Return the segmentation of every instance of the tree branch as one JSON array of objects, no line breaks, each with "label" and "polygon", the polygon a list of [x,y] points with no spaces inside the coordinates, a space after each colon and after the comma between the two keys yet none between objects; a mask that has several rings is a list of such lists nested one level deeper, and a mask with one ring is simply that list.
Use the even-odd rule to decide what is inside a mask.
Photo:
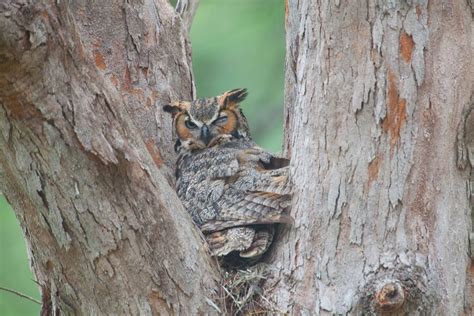
[{"label": "tree branch", "polygon": [[181,17],[182,17],[184,24],[184,26],[188,34],[189,34],[194,17],[196,12],[199,5],[200,0],[178,0],[177,4],[176,5],[176,10]]},{"label": "tree branch", "polygon": [[20,297],[24,298],[37,304],[40,304],[41,306],[41,302],[33,298],[18,291],[3,287],[0,286],[0,290],[2,290],[16,295]]}]

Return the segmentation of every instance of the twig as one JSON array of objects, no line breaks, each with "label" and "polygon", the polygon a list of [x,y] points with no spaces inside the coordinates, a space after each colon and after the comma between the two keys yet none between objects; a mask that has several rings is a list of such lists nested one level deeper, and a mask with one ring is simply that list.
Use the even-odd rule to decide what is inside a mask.
[{"label": "twig", "polygon": [[206,302],[212,307],[217,310],[218,313],[222,313],[220,308],[210,299],[206,297],[205,298]]},{"label": "twig", "polygon": [[9,292],[18,296],[29,300],[40,305],[42,305],[43,304],[39,301],[33,298],[15,290],[10,289],[3,287],[0,286],[0,290],[2,290],[8,292]]},{"label": "twig", "polygon": [[201,0],[178,0],[177,4],[176,5],[176,10],[181,16],[183,20],[186,31],[189,33],[193,19],[200,1]]}]

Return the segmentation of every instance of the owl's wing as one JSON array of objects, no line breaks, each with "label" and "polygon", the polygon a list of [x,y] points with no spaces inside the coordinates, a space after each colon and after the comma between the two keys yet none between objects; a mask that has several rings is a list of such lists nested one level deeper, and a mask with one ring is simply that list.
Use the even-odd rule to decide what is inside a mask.
[{"label": "owl's wing", "polygon": [[[201,230],[205,232],[220,230],[227,228],[245,225],[283,223],[292,223],[294,219],[290,216],[282,213],[289,208],[291,197],[291,186],[288,174],[288,167],[275,170],[262,170],[256,171],[247,176],[252,180],[246,178],[236,179],[232,188],[228,189],[223,197],[219,202],[220,209],[219,213],[214,219],[207,222],[201,226]],[[251,188],[239,189],[248,184],[248,180],[253,182]],[[239,183],[243,179],[244,184]]]},{"label": "owl's wing", "polygon": [[279,169],[289,166],[290,160],[286,158],[282,157],[276,156],[270,153],[255,145],[251,147],[240,151],[238,155],[238,160],[240,164],[244,164],[248,162],[257,162],[260,166],[262,168],[266,170],[272,170]]},{"label": "owl's wing", "polygon": [[243,226],[253,225],[276,224],[278,223],[293,224],[294,220],[290,215],[280,214],[275,216],[266,218],[254,219],[256,218],[250,219],[222,220],[217,220],[209,222],[200,227],[203,233],[219,231],[224,229]]},{"label": "owl's wing", "polygon": [[250,169],[258,169],[262,171],[274,171],[274,175],[283,174],[287,174],[287,166],[291,163],[289,159],[272,155],[256,145],[244,148],[236,148],[230,152],[222,153],[212,159],[210,164],[207,159],[201,159],[198,164],[199,169],[212,179],[227,179],[235,177],[238,173],[247,168]]},{"label": "owl's wing", "polygon": [[245,148],[236,148],[232,151],[233,160],[229,156],[219,155],[220,159],[227,161],[224,168],[220,163],[207,169],[208,175],[214,181],[220,181],[224,184],[219,199],[213,201],[211,208],[215,210],[215,217],[206,219],[200,225],[202,232],[211,232],[238,226],[279,223],[292,223],[293,219],[289,215],[283,214],[289,206],[291,198],[291,185],[289,177],[289,160],[284,158],[274,156],[255,145],[251,143],[247,143]]}]

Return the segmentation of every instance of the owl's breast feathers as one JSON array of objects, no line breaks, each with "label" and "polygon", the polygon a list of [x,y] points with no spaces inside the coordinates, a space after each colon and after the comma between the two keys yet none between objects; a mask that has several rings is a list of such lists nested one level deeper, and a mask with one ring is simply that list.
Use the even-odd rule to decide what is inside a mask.
[{"label": "owl's breast feathers", "polygon": [[244,225],[282,223],[290,223],[294,220],[284,213],[289,206],[291,197],[291,184],[289,178],[289,160],[284,158],[276,157],[260,148],[250,141],[245,140],[228,143],[198,151],[180,154],[177,165],[177,193],[195,222],[203,232],[211,232]]}]

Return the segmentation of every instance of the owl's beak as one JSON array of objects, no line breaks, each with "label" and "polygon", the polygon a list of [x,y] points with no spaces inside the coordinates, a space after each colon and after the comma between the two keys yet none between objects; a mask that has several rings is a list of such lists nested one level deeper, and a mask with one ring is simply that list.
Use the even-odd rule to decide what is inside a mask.
[{"label": "owl's beak", "polygon": [[208,145],[211,139],[211,135],[209,129],[207,125],[204,125],[201,127],[200,138],[206,145]]}]

